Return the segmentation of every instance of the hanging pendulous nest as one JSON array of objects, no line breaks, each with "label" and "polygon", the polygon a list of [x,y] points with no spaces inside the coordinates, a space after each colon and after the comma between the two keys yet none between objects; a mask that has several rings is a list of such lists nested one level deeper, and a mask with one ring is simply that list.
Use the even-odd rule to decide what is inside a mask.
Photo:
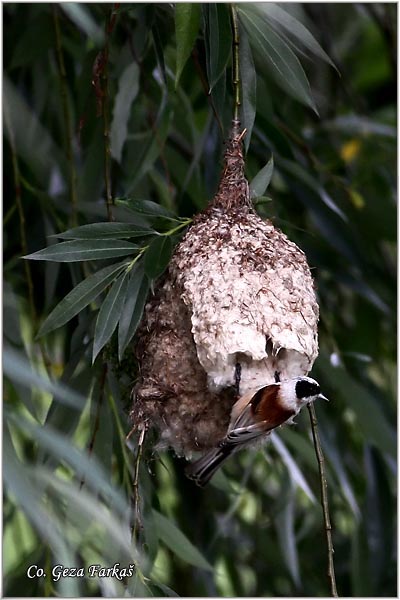
[{"label": "hanging pendulous nest", "polygon": [[255,212],[250,202],[248,182],[245,178],[241,136],[236,122],[225,152],[224,167],[218,191],[206,210],[197,216],[176,250],[167,271],[147,305],[138,337],[136,352],[140,367],[140,377],[134,389],[131,417],[135,427],[152,426],[159,430],[162,445],[172,446],[178,454],[190,457],[193,451],[201,451],[213,447],[224,437],[230,418],[231,408],[238,395],[274,382],[274,373],[279,372],[281,380],[308,374],[318,353],[317,331],[318,309],[312,277],[304,253],[269,221],[262,220]]}]

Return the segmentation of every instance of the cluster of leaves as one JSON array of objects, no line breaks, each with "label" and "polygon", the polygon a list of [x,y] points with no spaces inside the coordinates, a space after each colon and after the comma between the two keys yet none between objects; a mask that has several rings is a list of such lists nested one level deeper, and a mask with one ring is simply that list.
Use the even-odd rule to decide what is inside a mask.
[{"label": "cluster of leaves", "polygon": [[[396,136],[395,5],[370,5],[184,4],[63,4],[5,5],[4,10],[4,94],[5,154],[4,244],[5,500],[4,506],[5,588],[6,595],[152,595],[324,596],[328,592],[317,469],[306,415],[300,415],[297,427],[281,430],[264,451],[239,453],[203,492],[184,477],[182,463],[166,452],[155,458],[150,442],[135,472],[136,438],[130,434],[124,391],[132,387],[135,367],[130,345],[154,281],[162,273],[184,228],[213,195],[220,173],[222,147],[232,116],[231,10],[237,13],[240,42],[241,121],[246,130],[246,168],[255,205],[305,251],[315,275],[321,309],[320,352],[314,371],[331,403],[317,410],[327,463],[339,593],[343,595],[395,595],[395,348]],[[136,564],[135,576],[125,583],[107,579],[26,579],[28,565],[37,564],[50,573],[50,565],[129,564]],[[132,497],[138,491],[141,510],[137,544],[131,543]]]},{"label": "cluster of leaves", "polygon": [[[42,336],[68,322],[90,304],[107,288],[111,285],[98,313],[94,334],[92,358],[93,362],[111,337],[118,325],[118,357],[121,362],[126,348],[133,338],[141,318],[151,282],[163,273],[171,258],[174,240],[180,230],[187,226],[191,219],[178,219],[169,211],[156,203],[144,200],[116,199],[114,204],[125,206],[137,217],[129,222],[106,222],[94,223],[70,229],[55,236],[68,241],[54,244],[44,249],[23,257],[27,259],[61,262],[75,262],[111,259],[123,256],[132,257],[119,262],[110,264],[96,271],[81,282],[56,306],[41,326],[38,335]],[[174,227],[161,232],[151,228],[150,222],[162,229],[167,225]],[[128,239],[135,239],[143,244],[134,244]],[[147,226],[142,225],[147,220]]]}]

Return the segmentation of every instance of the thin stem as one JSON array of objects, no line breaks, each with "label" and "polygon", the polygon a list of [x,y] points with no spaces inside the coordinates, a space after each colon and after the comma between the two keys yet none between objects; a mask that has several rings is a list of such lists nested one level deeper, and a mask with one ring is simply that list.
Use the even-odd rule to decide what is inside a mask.
[{"label": "thin stem", "polygon": [[114,416],[115,423],[117,427],[118,434],[121,446],[121,450],[123,457],[123,484],[126,488],[130,493],[132,476],[129,469],[130,461],[130,457],[128,454],[126,447],[126,439],[125,435],[119,416],[117,407],[114,399],[111,393],[109,393],[108,398],[110,407]]},{"label": "thin stem", "polygon": [[[93,428],[92,434],[89,442],[88,449],[88,456],[91,457],[93,451],[96,438],[99,429],[100,423],[100,417],[101,407],[103,403],[104,397],[104,393],[105,383],[107,372],[107,365],[108,364],[104,363],[99,386],[99,395],[96,404],[96,410]],[[83,476],[80,483],[80,490],[85,483],[85,479]]]},{"label": "thin stem", "polygon": [[209,100],[210,105],[220,130],[223,135],[223,126],[214,103],[212,95],[209,92],[209,86],[205,75],[199,61],[198,52],[196,46],[192,51],[191,55],[193,59],[196,70],[198,74],[204,91]]},{"label": "thin stem", "polygon": [[189,218],[187,219],[184,220],[184,221],[174,228],[162,234],[162,235],[167,236],[171,236],[177,232],[178,231],[187,226],[191,223],[193,219]]},{"label": "thin stem", "polygon": [[[27,241],[25,227],[26,224],[22,201],[21,188],[21,180],[15,142],[14,133],[12,126],[7,103],[3,102],[5,126],[8,132],[8,136],[10,145],[15,191],[15,203],[18,211],[19,219],[19,225],[21,248],[23,256],[28,254]],[[34,323],[37,323],[37,315],[34,300],[33,283],[29,261],[24,259],[24,265],[28,291],[29,304],[32,317]]]},{"label": "thin stem", "polygon": [[104,67],[102,76],[103,82],[102,110],[103,122],[104,148],[104,171],[105,187],[106,203],[108,220],[112,222],[112,199],[111,176],[111,153],[110,146],[109,113],[109,100],[108,77],[109,44],[108,23],[106,26],[106,43],[104,51]]},{"label": "thin stem", "polygon": [[327,483],[325,472],[325,463],[320,439],[317,426],[317,419],[314,406],[312,403],[308,403],[308,409],[311,423],[313,439],[316,454],[319,470],[321,490],[321,503],[323,511],[325,530],[328,552],[328,578],[330,582],[331,594],[334,597],[338,597],[335,575],[334,563],[333,559],[334,551],[332,539],[332,529],[329,510]]},{"label": "thin stem", "polygon": [[143,449],[143,445],[146,432],[146,428],[145,427],[141,430],[138,445],[137,457],[136,457],[134,478],[133,485],[133,494],[134,522],[132,530],[132,539],[136,541],[138,526],[139,528],[140,522],[139,506],[140,502],[139,489],[139,473],[140,463],[142,455]]},{"label": "thin stem", "polygon": [[232,4],[230,4],[230,8],[233,36],[232,59],[232,75],[234,95],[234,121],[238,123],[239,121],[239,111],[241,103],[240,100],[240,78],[239,55],[239,28],[236,7]]},{"label": "thin stem", "polygon": [[112,163],[111,159],[110,138],[109,105],[109,79],[108,75],[109,59],[109,51],[110,37],[114,29],[118,13],[119,3],[114,3],[114,8],[111,10],[109,18],[106,22],[105,27],[105,45],[102,58],[102,62],[101,75],[102,79],[101,94],[101,105],[103,120],[104,150],[104,174],[107,214],[109,222],[113,220],[112,209],[113,203],[112,191],[111,168]]},{"label": "thin stem", "polygon": [[57,61],[60,79],[61,92],[63,111],[65,132],[66,144],[66,153],[69,169],[69,190],[72,213],[71,214],[71,222],[73,226],[77,226],[77,201],[76,174],[73,157],[73,134],[72,121],[69,101],[68,96],[68,84],[62,48],[60,27],[58,9],[57,5],[53,5],[53,14],[56,42],[56,49]]}]

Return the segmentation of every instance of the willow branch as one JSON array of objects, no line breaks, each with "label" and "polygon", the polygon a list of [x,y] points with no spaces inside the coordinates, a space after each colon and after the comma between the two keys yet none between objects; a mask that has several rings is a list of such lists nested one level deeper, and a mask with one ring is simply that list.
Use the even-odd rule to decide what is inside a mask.
[{"label": "willow branch", "polygon": [[319,469],[321,492],[321,504],[323,512],[325,531],[328,553],[328,569],[327,573],[330,584],[331,594],[334,597],[338,597],[335,574],[334,563],[333,559],[334,551],[332,539],[332,529],[330,517],[328,497],[327,483],[325,471],[325,463],[320,439],[317,426],[317,419],[313,403],[309,403],[308,408],[311,424],[314,445]]},{"label": "willow branch", "polygon": [[77,226],[77,201],[76,174],[73,157],[73,132],[70,105],[68,97],[68,84],[62,48],[60,27],[59,20],[58,7],[55,3],[53,6],[53,14],[56,42],[56,51],[60,82],[63,111],[65,133],[66,145],[66,153],[69,169],[69,190],[72,213],[71,214],[71,222],[73,226]]},{"label": "willow branch", "polygon": [[[8,132],[8,137],[11,151],[11,155],[15,193],[15,204],[17,208],[19,219],[19,226],[21,249],[23,255],[28,255],[28,250],[25,226],[26,224],[22,201],[21,190],[21,180],[15,142],[14,133],[11,123],[7,102],[5,101],[3,105],[5,126]],[[29,261],[24,259],[24,265],[28,291],[29,304],[32,317],[35,324],[37,321],[37,315],[34,300],[33,283]]]},{"label": "willow branch", "polygon": [[103,93],[102,98],[103,133],[104,137],[104,175],[105,187],[106,203],[108,220],[112,221],[112,199],[111,176],[111,161],[110,138],[109,109],[109,96],[108,73],[109,51],[109,24],[106,24],[106,42],[104,52],[104,67],[102,75],[103,82],[102,89]]},{"label": "willow branch", "polygon": [[[90,458],[93,452],[97,434],[99,430],[100,424],[100,413],[104,398],[106,377],[107,373],[107,364],[103,362],[103,367],[99,387],[99,394],[96,403],[96,409],[94,422],[93,429],[87,450],[89,458]],[[80,483],[80,490],[85,483],[85,477],[83,476]]]},{"label": "willow branch", "polygon": [[146,428],[143,428],[140,433],[139,441],[135,465],[135,469],[133,485],[133,507],[134,511],[133,516],[134,521],[132,531],[132,539],[136,540],[139,524],[140,526],[140,507],[139,484],[139,471],[141,458],[142,456],[144,440],[146,432]]},{"label": "willow branch", "polygon": [[191,54],[195,67],[200,79],[201,84],[206,95],[217,123],[222,135],[223,133],[223,126],[218,114],[216,107],[211,94],[209,91],[209,87],[207,79],[200,64],[198,52],[195,46]]},{"label": "willow branch", "polygon": [[232,79],[234,95],[234,122],[239,124],[239,111],[241,103],[240,100],[240,79],[239,56],[239,29],[236,8],[233,4],[230,4],[230,8],[232,28],[233,37],[232,48]]}]

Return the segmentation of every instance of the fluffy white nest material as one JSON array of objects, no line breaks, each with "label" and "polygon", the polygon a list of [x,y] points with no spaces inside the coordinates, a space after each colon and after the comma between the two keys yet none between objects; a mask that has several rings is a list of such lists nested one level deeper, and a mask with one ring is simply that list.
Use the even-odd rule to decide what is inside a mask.
[{"label": "fluffy white nest material", "polygon": [[221,208],[213,208],[206,217],[191,228],[177,250],[172,267],[184,291],[182,298],[191,313],[192,331],[199,361],[208,375],[209,386],[216,391],[234,383],[236,363],[240,362],[242,368],[240,387],[242,393],[274,381],[274,371],[280,372],[281,380],[309,373],[318,352],[317,333],[318,311],[311,274],[303,252],[270,222],[265,222],[252,212],[241,216],[226,214]]}]

